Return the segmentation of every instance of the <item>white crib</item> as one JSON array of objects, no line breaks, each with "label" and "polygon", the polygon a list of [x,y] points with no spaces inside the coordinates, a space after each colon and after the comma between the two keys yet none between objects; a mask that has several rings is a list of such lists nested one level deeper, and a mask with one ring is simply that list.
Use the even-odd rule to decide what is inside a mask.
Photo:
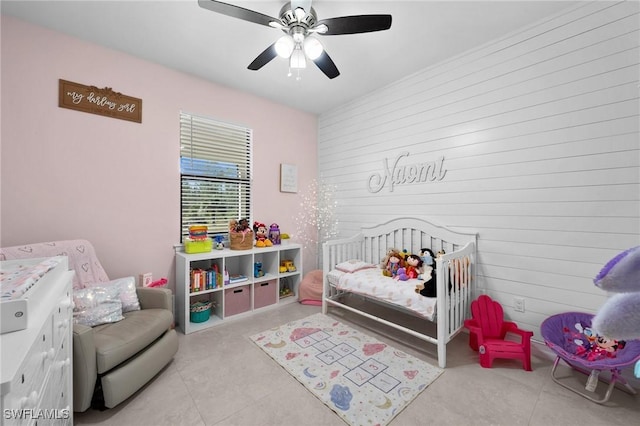
[{"label": "white crib", "polygon": [[[475,281],[475,269],[477,233],[458,232],[422,219],[404,217],[371,227],[363,227],[360,233],[350,238],[329,241],[323,244],[323,284],[322,311],[326,314],[329,306],[342,308],[414,336],[427,342],[437,345],[438,363],[441,368],[446,367],[446,344],[462,330],[464,321],[468,314]],[[443,249],[446,254],[436,259],[437,294],[436,307],[436,336],[429,335],[371,314],[344,302],[345,290],[339,290],[335,284],[330,283],[328,275],[338,263],[356,259],[377,265],[391,248],[417,253],[423,248],[429,248],[435,253]],[[396,304],[392,306],[387,302],[365,295],[365,300],[386,305],[410,315],[418,316],[403,306]],[[390,286],[398,282],[388,278]]]}]

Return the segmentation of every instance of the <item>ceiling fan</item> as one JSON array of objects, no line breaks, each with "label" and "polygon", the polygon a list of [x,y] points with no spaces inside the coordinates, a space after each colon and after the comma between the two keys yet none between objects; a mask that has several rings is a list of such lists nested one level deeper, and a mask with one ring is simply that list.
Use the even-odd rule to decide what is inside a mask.
[{"label": "ceiling fan", "polygon": [[289,59],[290,75],[293,68],[299,70],[306,67],[306,57],[314,62],[317,66],[328,78],[332,79],[340,75],[336,65],[326,52],[318,39],[312,35],[337,35],[362,33],[386,30],[390,28],[392,19],[391,15],[358,15],[337,17],[318,21],[315,10],[311,6],[312,0],[292,0],[284,5],[280,10],[279,19],[258,12],[219,1],[209,0],[198,0],[199,5],[206,9],[232,17],[282,30],[285,34],[261,53],[249,64],[248,69],[253,70],[258,70],[278,56]]}]

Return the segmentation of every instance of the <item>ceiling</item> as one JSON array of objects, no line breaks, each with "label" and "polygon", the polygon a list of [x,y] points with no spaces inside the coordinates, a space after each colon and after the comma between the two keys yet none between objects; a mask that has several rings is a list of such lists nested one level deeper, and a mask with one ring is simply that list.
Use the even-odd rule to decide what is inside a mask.
[{"label": "ceiling", "polygon": [[[319,114],[444,60],[512,32],[579,3],[572,1],[360,1],[314,0],[313,5],[319,20],[339,16],[365,14],[392,14],[392,27],[386,31],[361,34],[318,37],[341,72],[337,78],[330,80],[310,61],[299,81],[288,75],[288,61],[278,57],[257,71],[248,70],[247,65],[260,53],[283,34],[279,30],[215,13],[200,7],[196,0],[153,1],[149,0],[103,1],[1,1],[1,12],[6,14],[197,76],[212,82],[250,93],[310,113]],[[229,3],[276,17],[285,1],[233,1]]]}]

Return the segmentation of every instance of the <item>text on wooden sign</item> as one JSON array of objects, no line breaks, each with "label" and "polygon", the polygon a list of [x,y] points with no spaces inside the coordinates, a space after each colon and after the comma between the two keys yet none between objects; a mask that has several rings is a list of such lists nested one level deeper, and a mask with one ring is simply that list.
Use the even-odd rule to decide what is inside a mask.
[{"label": "text on wooden sign", "polygon": [[59,82],[59,107],[121,119],[141,123],[142,121],[142,100],[138,98],[130,97],[114,91],[110,88],[106,87],[101,89],[94,86],[88,86],[60,79]]}]

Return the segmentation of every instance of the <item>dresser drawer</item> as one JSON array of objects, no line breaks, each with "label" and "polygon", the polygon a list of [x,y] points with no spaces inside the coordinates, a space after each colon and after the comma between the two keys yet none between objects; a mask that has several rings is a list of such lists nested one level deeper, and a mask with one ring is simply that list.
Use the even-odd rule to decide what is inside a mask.
[{"label": "dresser drawer", "polygon": [[71,318],[72,314],[71,295],[71,281],[74,271],[66,271],[60,278],[51,283],[46,296],[32,313],[33,324],[25,329],[1,335],[2,361],[2,425],[73,425],[72,390],[72,353]]},{"label": "dresser drawer", "polygon": [[41,389],[45,381],[47,371],[55,358],[56,352],[53,348],[52,329],[52,319],[48,318],[22,363],[11,384],[11,395],[17,395],[20,397],[12,397],[11,402],[5,401],[12,406],[7,408],[17,409],[26,408],[34,408],[38,401]]},{"label": "dresser drawer", "polygon": [[59,299],[53,310],[53,346],[57,349],[62,341],[66,338],[71,326],[72,310],[73,310],[72,303],[72,295],[71,282],[69,282],[65,290]]},{"label": "dresser drawer", "polygon": [[53,393],[51,400],[51,408],[62,409],[71,404],[70,393],[67,381],[71,381],[71,344],[69,339],[67,337],[61,344],[57,357],[49,371],[49,379]]}]

